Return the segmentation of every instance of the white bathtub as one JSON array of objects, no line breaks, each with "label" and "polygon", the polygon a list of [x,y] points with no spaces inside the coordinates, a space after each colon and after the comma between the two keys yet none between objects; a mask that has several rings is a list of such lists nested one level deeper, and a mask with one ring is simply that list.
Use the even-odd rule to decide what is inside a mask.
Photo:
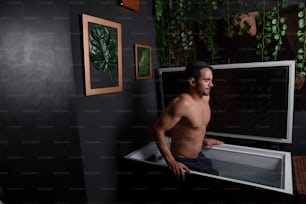
[{"label": "white bathtub", "polygon": [[[191,174],[218,179],[219,180],[227,181],[233,183],[237,183],[248,186],[253,186],[260,189],[265,189],[283,194],[293,195],[292,169],[291,158],[291,153],[289,152],[280,151],[234,145],[226,144],[215,146],[209,148],[203,148],[203,152],[207,158],[211,159],[213,163],[213,168],[217,170],[220,174],[219,176],[193,171],[192,170]],[[130,160],[148,164],[149,165],[161,166],[166,167],[166,164],[159,151],[155,143],[151,142],[143,147],[126,155],[124,158]]]}]

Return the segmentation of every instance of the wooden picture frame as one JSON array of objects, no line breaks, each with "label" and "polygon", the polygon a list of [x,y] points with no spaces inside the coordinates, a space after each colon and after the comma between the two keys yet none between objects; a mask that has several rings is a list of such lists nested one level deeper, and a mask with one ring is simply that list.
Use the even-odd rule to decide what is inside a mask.
[{"label": "wooden picture frame", "polygon": [[135,44],[135,62],[136,76],[136,80],[149,79],[153,78],[152,77],[152,67],[151,50],[151,46],[139,44]]},{"label": "wooden picture frame", "polygon": [[92,16],[86,14],[82,14],[83,31],[84,61],[85,83],[85,91],[86,96],[118,92],[122,92],[122,45],[121,24]]}]

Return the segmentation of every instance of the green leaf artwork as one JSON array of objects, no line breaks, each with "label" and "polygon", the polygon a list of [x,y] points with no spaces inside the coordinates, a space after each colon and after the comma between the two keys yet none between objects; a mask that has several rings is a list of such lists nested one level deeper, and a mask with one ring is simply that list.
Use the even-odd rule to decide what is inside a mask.
[{"label": "green leaf artwork", "polygon": [[150,56],[149,49],[142,49],[142,50],[139,56],[141,57],[137,59],[139,59],[138,62],[138,75],[141,76],[148,76],[150,71]]},{"label": "green leaf artwork", "polygon": [[110,80],[114,79],[113,78],[111,72],[117,68],[118,60],[118,52],[116,44],[116,41],[109,31],[105,26],[99,25],[95,25],[92,29],[90,33],[89,40],[89,48],[90,60],[91,62],[94,66],[96,70],[103,72],[108,72]]}]

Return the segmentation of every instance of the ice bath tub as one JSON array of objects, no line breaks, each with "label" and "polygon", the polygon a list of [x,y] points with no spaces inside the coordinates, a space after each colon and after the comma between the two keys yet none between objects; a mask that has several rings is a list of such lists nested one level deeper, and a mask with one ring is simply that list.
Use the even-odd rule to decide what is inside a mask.
[{"label": "ice bath tub", "polygon": [[[291,153],[289,152],[271,150],[227,144],[210,147],[206,147],[202,150],[206,157],[212,160],[213,166],[220,174],[219,176],[193,171],[190,173],[193,174],[213,178],[240,184],[247,185],[291,195],[293,194],[292,172]],[[155,143],[152,142],[147,145],[137,150],[132,152],[125,156],[126,159],[149,164],[149,165],[166,166],[166,164],[159,151]]]}]

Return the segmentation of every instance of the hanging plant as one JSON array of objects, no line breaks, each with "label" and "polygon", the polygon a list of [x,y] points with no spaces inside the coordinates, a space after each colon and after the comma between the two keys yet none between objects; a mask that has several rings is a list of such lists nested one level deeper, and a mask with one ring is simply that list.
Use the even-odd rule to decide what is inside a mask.
[{"label": "hanging plant", "polygon": [[306,21],[306,11],[305,4],[302,2],[298,4],[298,27],[297,34],[296,32],[298,42],[300,46],[297,51],[296,60],[296,67],[297,71],[300,76],[304,77],[306,73],[306,31],[305,27]]},{"label": "hanging plant", "polygon": [[171,59],[175,57],[171,55],[174,53],[171,53],[172,47],[171,40],[167,38],[168,25],[167,20],[168,22],[168,16],[166,15],[168,6],[167,5],[165,1],[161,0],[155,0],[155,18],[157,34],[157,43],[158,47],[159,59],[161,64],[168,64],[170,60]]},{"label": "hanging plant", "polygon": [[193,47],[194,44],[192,22],[188,18],[188,14],[191,10],[191,1],[181,0],[171,0],[167,1],[161,0],[155,0],[155,18],[157,34],[157,40],[159,56],[161,66],[177,66],[184,65],[193,60],[194,56],[194,52]]},{"label": "hanging plant", "polygon": [[256,38],[258,41],[256,54],[260,57],[261,61],[277,60],[278,54],[282,46],[282,38],[286,35],[287,26],[284,18],[280,16],[280,9],[287,8],[288,6],[288,0],[282,0],[282,3],[277,2],[275,6],[273,6],[272,10],[266,10],[265,5],[265,0],[263,6],[263,7],[256,19],[259,26],[261,26],[261,32],[257,32]]},{"label": "hanging plant", "polygon": [[187,20],[187,16],[188,14],[191,10],[191,3],[190,1],[182,0],[176,0],[175,5],[174,17],[175,21],[171,20],[171,26],[172,34],[175,39],[176,57],[177,57],[176,62],[177,65],[185,65],[189,62],[193,60],[194,51],[193,48],[193,33],[192,22]]},{"label": "hanging plant", "polygon": [[[198,0],[199,16],[198,20],[199,32],[199,38],[200,42],[203,42],[207,49],[207,50],[210,54],[210,63],[212,64],[216,62],[216,60],[220,58],[218,51],[218,47],[216,42],[217,32],[217,23],[213,16],[213,12],[217,11],[219,1],[217,0],[200,0],[199,2]],[[204,19],[203,14],[207,15],[208,13],[208,19]]]}]

